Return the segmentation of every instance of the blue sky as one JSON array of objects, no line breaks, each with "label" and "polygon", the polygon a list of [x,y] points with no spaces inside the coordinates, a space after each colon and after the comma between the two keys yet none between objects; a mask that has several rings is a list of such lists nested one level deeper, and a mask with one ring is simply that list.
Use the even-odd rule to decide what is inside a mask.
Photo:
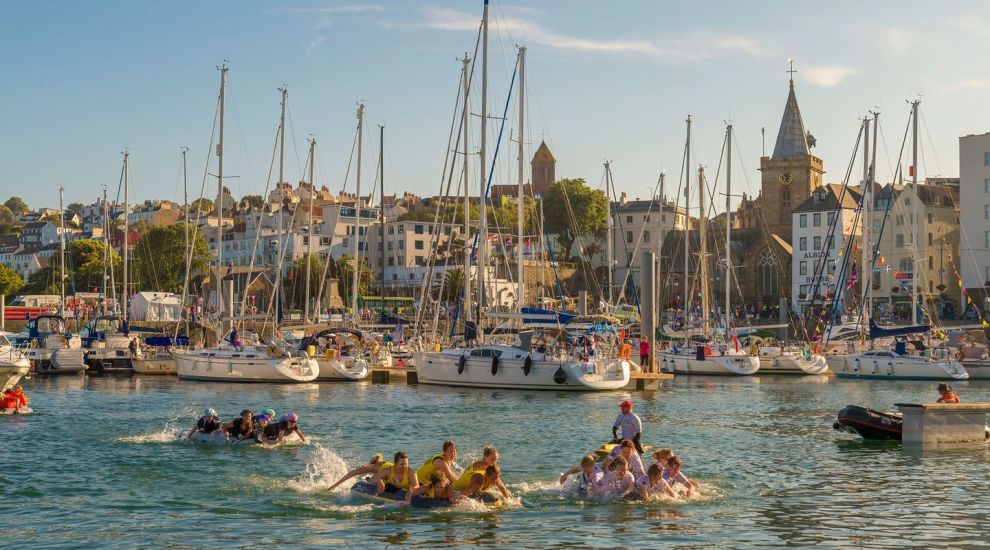
[{"label": "blue sky", "polygon": [[[319,140],[318,182],[340,190],[353,138],[355,101],[363,98],[367,106],[366,186],[370,184],[377,152],[377,124],[386,124],[386,192],[437,193],[460,70],[457,58],[473,48],[482,1],[322,1],[279,3],[252,1],[172,2],[73,1],[7,2],[0,23],[0,50],[5,51],[0,167],[1,195],[21,194],[32,206],[57,206],[57,187],[65,185],[67,202],[93,200],[105,184],[116,192],[122,148],[132,151],[133,194],[140,198],[181,198],[179,146],[189,146],[190,185],[197,196],[207,154],[218,84],[217,64],[230,59],[226,174],[240,176],[227,182],[237,196],[264,190],[278,116],[278,86],[288,83],[291,122],[286,179],[299,180],[310,134]],[[807,128],[816,136],[829,181],[840,181],[851,152],[860,116],[879,107],[889,156],[880,151],[880,176],[889,175],[908,113],[907,100],[922,95],[922,174],[958,175],[957,137],[990,129],[990,2],[612,2],[553,0],[529,3],[509,0],[492,4],[490,112],[500,114],[518,43],[528,45],[528,146],[531,151],[545,137],[558,160],[558,177],[585,177],[593,187],[600,185],[603,159],[612,159],[616,187],[633,197],[649,195],[662,169],[675,181],[680,170],[685,116],[695,117],[695,159],[715,171],[726,120],[733,120],[738,142],[738,191],[758,190],[762,129],[771,150],[787,91],[787,59],[795,58],[797,92]],[[514,182],[514,147],[498,164],[496,181]]]}]

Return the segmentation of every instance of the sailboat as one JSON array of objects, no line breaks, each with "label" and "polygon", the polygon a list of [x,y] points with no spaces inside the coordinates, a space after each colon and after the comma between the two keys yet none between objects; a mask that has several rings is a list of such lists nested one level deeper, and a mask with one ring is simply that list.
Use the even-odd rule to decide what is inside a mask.
[{"label": "sailboat", "polygon": [[6,390],[19,382],[21,378],[29,373],[31,362],[21,350],[15,346],[7,337],[5,333],[0,332],[0,391]]},{"label": "sailboat", "polygon": [[[232,338],[227,338],[215,347],[205,349],[177,351],[173,353],[179,378],[189,380],[210,381],[263,382],[308,382],[316,379],[319,373],[319,364],[305,352],[283,342],[272,340],[267,346],[260,342],[251,342],[240,345]],[[219,110],[219,140],[217,148],[218,162],[218,192],[217,203],[218,225],[217,251],[218,261],[222,264],[223,202],[223,164],[225,85],[228,68],[225,63],[221,68],[221,76]],[[218,282],[218,302],[222,302],[222,286]],[[284,111],[285,92],[283,88],[282,102]],[[284,121],[280,131],[284,133]]]},{"label": "sailboat", "polygon": [[[758,357],[751,356],[739,349],[738,343],[730,347],[726,341],[715,348],[709,342],[710,288],[708,275],[707,228],[708,223],[705,205],[706,188],[703,168],[699,168],[698,177],[699,192],[700,250],[698,265],[700,270],[702,333],[703,341],[685,340],[682,344],[660,351],[657,355],[663,371],[682,374],[733,375],[753,375],[760,369],[760,361]],[[725,292],[723,337],[727,340],[730,332],[732,310],[730,300],[732,266],[730,253],[731,223],[726,223],[725,264]],[[685,186],[690,186],[691,117],[687,118],[687,137],[685,151]],[[728,204],[731,194],[731,124],[726,133],[728,174],[726,195]],[[684,262],[684,286],[687,293],[689,246],[687,230],[684,234],[685,257]],[[689,318],[690,296],[685,296],[684,302],[685,320]]]},{"label": "sailboat", "polygon": [[[630,376],[630,362],[614,359],[607,354],[596,354],[594,348],[561,344],[556,338],[540,340],[533,346],[532,334],[520,333],[515,344],[483,343],[472,347],[415,353],[414,358],[420,384],[486,388],[587,391],[621,389],[628,384]],[[478,239],[478,304],[486,304],[485,290],[487,229],[486,207],[487,197],[487,174],[488,4],[486,0],[482,20],[482,66],[480,170],[480,235]],[[519,162],[517,202],[521,210],[524,197],[524,178],[525,62],[526,47],[520,47],[518,55],[519,93]],[[521,323],[525,296],[521,252],[521,247],[517,252],[517,266],[516,315]],[[477,307],[477,326],[481,327],[484,314],[482,307]],[[593,342],[591,334],[582,338],[586,344]],[[470,285],[464,284],[465,294],[470,293]],[[482,329],[477,336],[482,340],[486,337]],[[469,103],[465,101],[463,107],[466,113]],[[518,229],[522,233],[521,214]],[[473,332],[467,324],[466,333]]]},{"label": "sailboat", "polygon": [[[871,349],[848,354],[842,361],[836,360],[833,369],[837,377],[902,380],[969,380],[969,375],[962,363],[956,360],[947,347],[908,352],[906,339],[895,340],[893,349],[872,349],[875,341],[881,338],[888,339],[929,333],[933,328],[931,324],[921,325],[918,319],[920,288],[919,248],[921,244],[917,224],[913,224],[912,241],[912,254],[914,261],[914,287],[912,295],[912,326],[889,328],[879,327],[869,316],[869,307],[863,307],[862,319],[868,319],[868,331],[867,336],[871,343]],[[920,100],[911,103],[912,151],[912,186],[913,219],[920,220],[920,197],[918,185],[918,123]],[[872,272],[876,253],[871,250],[871,257],[868,264],[870,268],[868,272]],[[868,120],[863,123],[868,128]]]}]

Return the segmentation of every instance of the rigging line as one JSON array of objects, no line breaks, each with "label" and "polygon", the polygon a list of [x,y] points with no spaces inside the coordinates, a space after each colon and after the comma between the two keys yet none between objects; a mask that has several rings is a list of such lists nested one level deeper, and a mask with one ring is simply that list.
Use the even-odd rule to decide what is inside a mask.
[{"label": "rigging line", "polygon": [[[342,182],[341,194],[343,194],[346,190],[351,168],[355,155],[358,136],[356,126],[352,140],[352,146]],[[326,280],[331,265],[334,265],[334,272],[337,273],[336,262],[331,253],[328,253],[328,261],[324,263],[324,268],[321,280]],[[330,235],[331,248],[336,235],[336,224],[339,223],[340,213],[343,211],[340,209],[333,229]],[[321,285],[317,295],[317,304],[322,303],[323,293],[325,285]],[[338,280],[343,280],[343,273],[339,273]],[[347,255],[346,252],[341,254],[341,258]],[[355,204],[358,204],[356,200]]]},{"label": "rigging line", "polygon": [[[241,142],[245,157],[244,161],[247,168],[245,180],[249,182],[253,179],[253,169],[251,163],[251,156],[248,151],[247,146],[247,142],[237,107],[235,96],[232,92],[230,77],[228,75],[228,87],[227,94],[232,108],[234,112],[234,118],[241,138]],[[240,180],[238,178],[238,187],[241,188]],[[230,195],[233,197],[232,190]]]},{"label": "rigging line", "polygon": [[920,110],[920,104],[919,106],[919,117],[921,120],[924,131],[933,155],[937,174],[942,175],[943,173],[941,170],[940,163],[938,155],[938,151],[935,145],[923,111]]},{"label": "rigging line", "polygon": [[[265,205],[270,203],[269,195],[269,190],[271,186],[275,162],[278,152],[278,147],[281,129],[279,124],[274,137],[272,151],[268,171],[266,177],[266,184],[264,190],[263,203],[259,213],[252,250],[251,259],[249,263],[249,278],[254,271],[255,262],[258,254],[259,243],[267,219],[271,217],[273,226],[275,214],[269,210],[266,212]],[[243,317],[248,296],[248,292],[244,292],[241,301],[239,315]],[[279,191],[280,203],[279,208],[281,208],[282,194],[281,184],[279,184]]]},{"label": "rigging line", "polygon": [[[286,112],[288,120],[288,125],[291,130],[289,134],[292,139],[293,149],[296,162],[296,167],[300,174],[305,171],[305,165],[300,169],[299,156],[299,150],[293,123],[290,104],[287,98],[286,103]],[[305,175],[299,177],[300,180],[304,179]],[[306,158],[309,158],[308,149]]]}]

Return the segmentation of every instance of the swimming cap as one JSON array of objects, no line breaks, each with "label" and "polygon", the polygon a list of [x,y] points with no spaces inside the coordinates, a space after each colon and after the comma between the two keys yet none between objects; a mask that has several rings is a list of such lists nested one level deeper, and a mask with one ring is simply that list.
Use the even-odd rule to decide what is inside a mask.
[{"label": "swimming cap", "polygon": [[211,409],[207,409],[204,413],[204,416],[209,417],[213,417],[218,416],[218,415],[215,409],[209,408]]}]

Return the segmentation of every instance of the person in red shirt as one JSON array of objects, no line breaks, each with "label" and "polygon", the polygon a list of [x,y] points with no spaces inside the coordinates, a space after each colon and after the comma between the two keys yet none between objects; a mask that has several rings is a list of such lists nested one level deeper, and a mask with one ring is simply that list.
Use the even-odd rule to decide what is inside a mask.
[{"label": "person in red shirt", "polygon": [[651,354],[650,345],[649,341],[645,338],[642,338],[639,345],[640,357],[641,361],[641,365],[646,371],[646,367],[650,366],[651,363],[650,358]]},{"label": "person in red shirt", "polygon": [[960,403],[959,397],[953,393],[952,389],[949,385],[944,383],[940,383],[937,389],[940,395],[939,400],[938,398],[937,403]]}]

